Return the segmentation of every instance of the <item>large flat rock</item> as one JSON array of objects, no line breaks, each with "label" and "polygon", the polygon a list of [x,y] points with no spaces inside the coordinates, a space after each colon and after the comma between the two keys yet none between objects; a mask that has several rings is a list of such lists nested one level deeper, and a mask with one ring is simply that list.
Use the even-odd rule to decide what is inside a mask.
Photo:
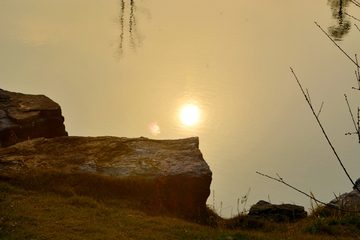
[{"label": "large flat rock", "polygon": [[61,107],[55,102],[43,95],[34,95],[11,92],[0,89],[0,147],[6,147],[25,140],[34,138],[43,137],[50,138],[60,136],[68,136],[63,123],[64,119],[61,112]]},{"label": "large flat rock", "polygon": [[42,138],[27,140],[5,148],[0,148],[0,171],[6,172],[19,171],[36,168],[52,169],[69,172],[74,171],[86,171],[119,177],[126,177],[159,178],[164,179],[163,191],[167,193],[172,202],[177,201],[184,207],[198,207],[206,205],[206,200],[210,193],[210,186],[212,178],[212,174],[199,149],[199,139],[195,137],[175,140],[154,140],[146,138],[123,138],[107,137],[57,137],[48,139]]}]

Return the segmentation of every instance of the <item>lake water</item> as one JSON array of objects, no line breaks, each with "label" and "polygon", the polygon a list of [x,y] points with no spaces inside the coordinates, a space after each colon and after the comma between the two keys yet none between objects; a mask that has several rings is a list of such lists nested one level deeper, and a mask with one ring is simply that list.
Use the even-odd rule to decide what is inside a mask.
[{"label": "lake water", "polygon": [[[327,202],[334,198],[334,193],[350,191],[352,187],[322,134],[290,70],[293,68],[304,88],[308,89],[316,112],[324,101],[320,118],[343,163],[354,180],[360,177],[360,146],[356,135],[345,136],[345,132],[353,132],[354,128],[344,97],[346,93],[356,116],[360,93],[350,88],[356,87],[355,67],[314,23],[316,21],[325,31],[337,24],[328,1],[301,0],[209,1],[184,0],[180,1],[155,0],[133,1],[90,1],[86,0],[64,1],[0,1],[0,88],[10,91],[46,95],[61,105],[68,134],[74,136],[92,136],[147,137],[157,139],[173,139],[199,136],[201,150],[213,173],[209,201],[223,217],[229,217],[237,213],[237,203],[251,188],[246,208],[260,200],[269,200],[273,203],[294,203],[310,208],[309,198],[279,183],[257,174],[256,171],[276,177],[277,173],[288,183],[308,193],[312,191],[318,199]],[[351,57],[360,52],[360,33],[353,24],[360,22],[346,16],[352,27],[338,43]],[[349,2],[347,13],[360,18],[360,9]]]}]

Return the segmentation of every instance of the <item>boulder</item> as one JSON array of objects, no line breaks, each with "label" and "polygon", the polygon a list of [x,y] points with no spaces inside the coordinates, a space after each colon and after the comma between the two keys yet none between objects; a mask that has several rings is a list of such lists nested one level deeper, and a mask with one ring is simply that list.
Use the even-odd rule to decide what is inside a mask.
[{"label": "boulder", "polygon": [[278,204],[280,205],[272,204],[271,203],[261,200],[260,201],[251,207],[248,216],[253,218],[265,220],[268,220],[276,222],[290,222],[306,217],[307,215],[306,210],[305,212],[304,207],[292,204]]},{"label": "boulder", "polygon": [[49,98],[43,95],[33,95],[11,92],[0,89],[0,147],[6,147],[25,140],[34,138],[43,137],[50,138],[58,136],[68,136],[63,123],[65,118],[62,115],[60,106]]},{"label": "boulder", "polygon": [[[328,205],[337,208],[340,206],[341,208],[345,208],[349,210],[359,210],[360,202],[360,194],[358,190],[353,185],[353,189],[351,192],[345,193],[344,193],[330,201]],[[360,177],[355,183],[358,188],[360,189]]]},{"label": "boulder", "polygon": [[82,171],[97,173],[121,178],[126,177],[138,177],[152,179],[161,179],[161,191],[166,194],[166,203],[170,208],[179,206],[183,208],[192,209],[206,206],[206,201],[210,193],[210,186],[212,178],[212,174],[199,149],[199,141],[198,137],[174,140],[154,140],[146,138],[104,137],[70,137],[42,138],[30,139],[0,150],[0,172],[20,171],[30,169],[38,168],[58,170],[67,172]]}]

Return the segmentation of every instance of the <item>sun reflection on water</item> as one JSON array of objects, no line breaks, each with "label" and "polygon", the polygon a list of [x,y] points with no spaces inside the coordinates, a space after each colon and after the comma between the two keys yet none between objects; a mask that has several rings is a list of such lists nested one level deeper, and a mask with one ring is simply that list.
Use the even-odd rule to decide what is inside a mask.
[{"label": "sun reflection on water", "polygon": [[194,124],[198,123],[200,115],[200,111],[198,107],[196,105],[190,104],[189,105],[185,105],[181,110],[180,114],[180,118],[183,123],[188,126],[194,125]]}]

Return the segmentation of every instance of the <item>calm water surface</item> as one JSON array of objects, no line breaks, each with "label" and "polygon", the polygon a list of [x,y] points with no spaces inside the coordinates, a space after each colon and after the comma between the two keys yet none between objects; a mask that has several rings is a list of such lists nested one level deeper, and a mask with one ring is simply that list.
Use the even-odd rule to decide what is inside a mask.
[{"label": "calm water surface", "polygon": [[[0,87],[6,90],[32,94],[45,94],[61,105],[67,130],[71,136],[97,136],[106,135],[132,137],[143,136],[156,139],[171,139],[199,136],[201,150],[213,173],[212,194],[208,200],[223,216],[228,217],[237,213],[237,203],[251,187],[247,208],[261,199],[277,203],[295,203],[310,208],[309,199],[286,186],[256,174],[256,170],[272,176],[280,175],[285,181],[306,192],[312,191],[321,201],[330,201],[335,193],[351,191],[351,185],[328,146],[290,71],[292,67],[305,88],[309,90],[314,107],[318,110],[324,100],[320,118],[350,175],[356,180],[360,176],[359,145],[355,136],[344,136],[345,132],[354,131],[344,98],[345,92],[354,108],[359,105],[359,93],[350,87],[357,86],[354,73],[355,67],[314,24],[314,20],[326,30],[336,24],[327,1],[304,0],[250,1],[200,1],[188,0],[176,1],[154,0],[135,1],[132,6],[129,1],[0,1]],[[353,24],[357,21],[348,17],[352,28],[339,42],[340,46],[352,56],[360,51],[360,33]],[[360,17],[360,9],[350,4],[346,9],[349,14]]]}]

